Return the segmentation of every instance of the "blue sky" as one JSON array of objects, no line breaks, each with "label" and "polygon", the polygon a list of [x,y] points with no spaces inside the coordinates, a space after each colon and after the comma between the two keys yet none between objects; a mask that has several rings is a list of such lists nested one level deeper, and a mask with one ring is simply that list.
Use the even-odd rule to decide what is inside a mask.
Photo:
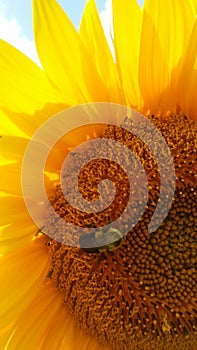
[{"label": "blue sky", "polygon": [[[9,42],[31,57],[37,62],[37,58],[33,41],[32,16],[31,0],[0,0],[0,37]],[[60,5],[62,6],[72,21],[76,28],[79,26],[80,20],[86,0],[59,0]],[[109,17],[108,14],[109,10],[109,6],[110,0],[96,0],[97,6],[100,13],[104,21],[107,22]],[[139,3],[142,4],[143,0],[139,0]]]},{"label": "blue sky", "polygon": [[[9,20],[15,18],[22,28],[27,37],[33,39],[32,26],[32,13],[31,6],[32,0],[0,0],[0,1],[4,6],[6,11],[6,15]],[[86,0],[59,0],[58,2],[64,9],[71,19],[75,26],[79,25],[82,12],[86,2]],[[97,4],[99,11],[104,10],[106,0],[97,0]]]}]

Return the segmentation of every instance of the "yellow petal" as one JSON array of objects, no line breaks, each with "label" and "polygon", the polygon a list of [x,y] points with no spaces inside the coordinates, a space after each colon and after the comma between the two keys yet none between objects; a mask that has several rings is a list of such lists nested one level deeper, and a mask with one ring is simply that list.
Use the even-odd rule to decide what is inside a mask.
[{"label": "yellow petal", "polygon": [[139,75],[139,82],[142,95],[145,102],[145,107],[150,109],[150,112],[163,115],[171,111],[176,111],[177,99],[177,80],[180,70],[180,60],[183,54],[189,37],[191,32],[195,17],[193,8],[190,1],[186,0],[179,2],[169,0],[165,1],[149,0],[145,0],[143,12],[142,28],[140,54]]},{"label": "yellow petal", "polygon": [[0,256],[3,255],[7,254],[10,252],[23,247],[30,243],[33,238],[38,230],[37,226],[32,222],[32,224],[23,223],[23,221],[19,221],[21,222],[14,223],[2,228],[0,228]]},{"label": "yellow petal", "polygon": [[[71,347],[64,345],[64,338],[68,339],[69,330],[74,328],[73,327],[73,323],[72,316],[68,315],[66,311],[66,305],[63,304],[62,296],[58,290],[58,295],[57,292],[53,289],[53,293],[58,301],[59,305],[59,308],[50,323],[50,327],[46,330],[43,338],[44,338],[41,348],[41,350],[50,349],[64,350],[65,349],[71,350]],[[46,309],[46,313],[48,314],[48,309]],[[50,306],[53,308],[53,305]],[[78,347],[74,348],[77,349]],[[34,348],[31,349],[34,350]]]},{"label": "yellow petal", "polygon": [[182,72],[180,76],[179,83],[179,100],[181,108],[184,113],[192,119],[197,120],[197,101],[196,97],[197,85],[197,19],[196,19],[186,52],[183,58]]},{"label": "yellow petal", "polygon": [[2,349],[5,349],[5,345],[4,344],[6,343],[7,339],[9,333],[12,328],[12,324],[8,325],[10,326],[4,327],[4,328],[0,330],[0,344]]},{"label": "yellow petal", "polygon": [[[46,103],[46,105],[44,99],[43,101],[43,105],[40,110],[35,107],[34,113],[33,111],[31,115],[29,113],[25,113],[24,111],[20,112],[16,112],[4,107],[0,107],[0,114],[2,113],[1,112],[15,124],[19,129],[23,131],[23,134],[19,134],[18,132],[14,135],[19,136],[27,136],[27,134],[30,138],[40,126],[49,118],[56,114],[60,111],[65,109],[68,106],[66,104],[58,103]],[[7,123],[7,119],[3,118],[0,121],[0,128],[4,129],[4,124]],[[13,132],[9,132],[9,130],[5,133],[12,136]]]},{"label": "yellow petal", "polygon": [[21,183],[21,168],[19,164],[17,163],[15,164],[9,164],[1,166],[0,167],[0,190],[4,192],[13,194],[17,195],[21,195],[22,194]]},{"label": "yellow petal", "polygon": [[6,109],[16,112],[34,114],[36,110],[41,109],[47,103],[55,103],[61,101],[54,89],[50,85],[43,71],[34,63],[28,58],[16,49],[4,41],[0,40],[0,49],[1,53],[0,64],[0,74],[1,78],[0,91],[0,106],[2,106]]},{"label": "yellow petal", "polygon": [[[2,163],[0,159],[0,164],[4,165],[4,160],[8,160],[6,161],[10,163],[13,162],[18,162],[19,165],[22,165],[22,163],[28,144],[30,140],[26,138],[19,137],[7,135],[3,135],[0,139],[0,156],[1,154],[3,161],[2,159]],[[53,155],[51,156],[47,163],[47,168],[46,170],[50,171],[54,171],[53,172],[59,168],[61,164],[60,161],[60,152],[64,155],[64,159],[66,155],[66,149],[65,144],[61,144],[61,146],[57,151],[57,147],[53,147],[51,151],[50,146],[48,146],[48,149],[52,152],[49,152]],[[32,163],[34,167],[36,165],[35,164],[32,159]],[[43,144],[39,146],[43,148]],[[48,131],[47,129],[46,134]],[[35,143],[36,145],[36,140]]]},{"label": "yellow petal", "polygon": [[191,0],[192,4],[194,8],[195,13],[197,14],[197,0]]},{"label": "yellow petal", "polygon": [[[85,334],[81,330],[77,328],[72,316],[67,312],[66,307],[63,303],[63,297],[52,281],[48,281],[41,289],[36,297],[29,306],[16,321],[16,322],[8,332],[4,344],[7,350],[24,349],[33,350],[38,349],[43,350],[47,349],[54,350],[74,350],[78,349],[85,350],[89,349],[94,350],[100,350],[101,346],[96,340],[95,338]],[[102,350],[106,350],[109,348],[103,345]]]},{"label": "yellow petal", "polygon": [[[59,319],[59,314],[61,318],[62,310],[63,309],[65,315],[65,310],[63,307],[63,301],[61,295],[53,283],[46,283],[39,291],[37,295],[30,305],[25,310],[16,321],[12,328],[9,332],[7,339],[9,339],[7,346],[7,350],[16,349],[26,349],[31,350],[40,349],[42,341],[46,334],[51,323],[55,323],[55,321]],[[54,340],[58,340],[58,331],[57,333]],[[50,345],[49,349],[53,349]]]},{"label": "yellow petal", "polygon": [[[0,166],[0,191],[14,195],[22,196],[22,191],[21,178],[22,180],[21,173],[21,169],[22,165],[20,161],[15,163],[3,165]],[[30,181],[35,184],[35,180],[34,175],[30,167],[29,169],[28,176]],[[48,190],[51,186],[50,182],[46,174],[44,174],[45,185]],[[33,159],[31,166],[36,166],[35,159]],[[34,165],[33,163],[34,160]]]},{"label": "yellow petal", "polygon": [[0,221],[0,254],[5,254],[8,252],[23,246],[30,242],[35,235],[38,229],[36,225],[33,222],[31,218],[25,205],[22,197],[12,196],[0,196],[0,210],[1,214]]},{"label": "yellow petal", "polygon": [[2,110],[0,110],[0,135],[13,135],[21,137],[23,137],[26,135],[10,120]]},{"label": "yellow petal", "polygon": [[26,208],[23,198],[18,196],[1,196],[0,199],[0,208],[1,214],[0,221],[0,225],[5,225],[13,223],[22,222],[25,224],[27,224],[31,225],[32,220],[31,219]]},{"label": "yellow petal", "polygon": [[[0,74],[1,78],[0,91],[0,133],[13,135],[14,123],[16,126],[15,135],[22,136],[25,134],[32,136],[33,132],[49,117],[61,110],[66,108],[67,104],[63,104],[57,92],[52,88],[47,79],[44,72],[35,64],[29,59],[13,47],[1,40],[0,41]],[[23,133],[17,131],[18,129],[23,131]]]},{"label": "yellow petal", "polygon": [[[18,128],[17,128],[15,124],[9,120],[9,119],[0,109],[0,165],[5,165],[3,164],[9,163],[8,159],[3,149],[2,148],[2,144],[3,144],[5,139],[5,135],[17,135],[19,139],[19,137],[23,137],[26,135]],[[18,146],[16,142],[15,146]],[[12,149],[12,153],[14,153],[13,151]]]},{"label": "yellow petal", "polygon": [[48,257],[47,250],[44,244],[45,240],[44,237],[38,239],[33,241],[26,247],[16,251],[12,252],[4,257],[0,258],[0,280],[2,281],[0,291],[0,327],[4,327],[10,323],[28,306],[40,289],[46,275],[48,264]]},{"label": "yellow petal", "polygon": [[9,161],[20,162],[22,161],[24,154],[26,148],[29,141],[28,139],[20,137],[15,136],[3,135],[0,139],[0,153],[4,158],[5,159]]},{"label": "yellow petal", "polygon": [[142,107],[142,103],[138,80],[139,51],[140,38],[141,20],[141,10],[136,0],[121,0],[112,0],[113,7],[114,35],[114,40],[116,59],[126,100],[129,105],[134,108],[140,110]]},{"label": "yellow petal", "polygon": [[69,100],[71,104],[83,103],[89,101],[101,101],[106,99],[106,93],[105,88],[94,66],[90,57],[74,27],[71,22],[57,2],[53,0],[33,0],[34,26],[35,39],[40,60],[46,72],[50,79],[60,91],[64,99]]},{"label": "yellow petal", "polygon": [[82,39],[84,44],[89,52],[90,52],[93,59],[98,72],[101,77],[110,97],[110,102],[119,103],[123,103],[124,99],[121,92],[119,79],[117,69],[107,42],[94,0],[88,0],[83,14],[80,26],[79,34]]}]

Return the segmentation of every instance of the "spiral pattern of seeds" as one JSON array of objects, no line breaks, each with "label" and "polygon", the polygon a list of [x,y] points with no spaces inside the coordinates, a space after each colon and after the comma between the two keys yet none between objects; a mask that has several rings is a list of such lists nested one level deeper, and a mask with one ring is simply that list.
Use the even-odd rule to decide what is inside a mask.
[{"label": "spiral pattern of seeds", "polygon": [[[190,120],[182,115],[162,119],[152,116],[151,120],[162,133],[173,155],[176,174],[176,189],[170,211],[162,224],[152,235],[148,233],[147,228],[155,209],[159,195],[159,172],[155,161],[144,143],[118,126],[108,126],[103,136],[119,141],[131,148],[139,157],[146,171],[149,185],[149,198],[144,214],[135,227],[126,236],[120,247],[111,254],[109,252],[99,253],[95,252],[90,254],[79,248],[69,247],[47,238],[47,243],[51,257],[51,263],[49,277],[55,279],[58,289],[63,293],[66,307],[74,316],[77,325],[86,332],[98,338],[101,344],[106,342],[112,350],[144,350],[148,349],[163,350],[195,350],[197,342],[197,231],[197,122]],[[67,217],[69,222],[78,222],[79,226],[87,223],[87,216],[77,218],[74,210],[72,211],[62,194],[60,186],[56,187],[51,201],[55,209],[63,218]],[[116,217],[120,203],[126,204],[122,198],[122,193],[126,193],[127,179],[123,173],[119,179],[121,183],[113,210],[105,215],[112,221]],[[92,177],[98,164],[94,168],[92,164],[86,167],[86,175],[80,178],[82,190],[88,182],[88,176]],[[107,224],[103,216],[96,218],[95,226],[99,223]],[[96,193],[96,184],[92,191]],[[114,174],[119,170],[117,165]],[[107,170],[103,164],[104,173]]]}]

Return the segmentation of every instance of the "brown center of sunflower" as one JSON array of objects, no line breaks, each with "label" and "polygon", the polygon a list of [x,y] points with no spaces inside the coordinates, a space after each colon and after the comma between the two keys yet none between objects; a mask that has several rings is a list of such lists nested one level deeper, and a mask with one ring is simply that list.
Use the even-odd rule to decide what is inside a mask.
[{"label": "brown center of sunflower", "polygon": [[[197,244],[196,240],[197,230],[197,122],[192,121],[183,116],[172,116],[168,118],[161,119],[154,117],[150,118],[164,136],[173,156],[176,174],[176,188],[172,204],[167,217],[160,226],[153,234],[149,234],[147,228],[155,209],[159,196],[159,173],[157,165],[151,153],[144,143],[128,132],[117,126],[108,126],[102,137],[117,140],[133,150],[137,154],[145,169],[149,185],[149,193],[148,202],[142,217],[134,228],[115,246],[98,251],[89,252],[84,249],[66,246],[51,239],[47,241],[51,257],[51,264],[48,277],[52,278],[56,281],[58,289],[63,293],[66,306],[74,316],[77,324],[87,332],[97,337],[100,342],[107,343],[114,349],[181,349],[194,349],[197,339],[195,335],[197,324],[197,275],[196,271],[197,263]],[[60,216],[68,222],[75,223],[83,227],[100,227],[116,219],[124,210],[127,204],[129,191],[128,178],[122,169],[115,163],[103,160],[94,163],[90,163],[80,175],[79,181],[82,193],[93,200],[98,197],[98,184],[101,179],[108,178],[116,184],[116,196],[110,207],[103,212],[93,216],[78,212],[69,205],[63,195],[60,186],[56,187],[51,203]],[[71,235],[75,241],[78,236],[77,232]],[[62,233],[57,229],[57,236],[57,240]],[[128,225],[125,220],[121,225]],[[140,191],[137,198],[140,200]]]}]

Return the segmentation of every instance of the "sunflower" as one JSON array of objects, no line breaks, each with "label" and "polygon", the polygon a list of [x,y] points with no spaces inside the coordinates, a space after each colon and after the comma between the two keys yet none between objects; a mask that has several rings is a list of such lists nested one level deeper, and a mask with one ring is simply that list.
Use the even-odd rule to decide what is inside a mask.
[{"label": "sunflower", "polygon": [[[99,17],[94,0],[87,0],[78,33],[62,9],[55,0],[33,0],[33,11],[35,40],[42,69],[6,42],[1,41],[1,105],[1,135],[0,139],[1,161],[1,182],[0,283],[0,348],[9,350],[62,349],[144,350],[148,349],[195,350],[197,346],[197,289],[196,260],[197,210],[197,70],[196,47],[197,39],[196,0],[170,1],[146,0],[141,10],[136,0],[112,0],[115,59],[111,53]],[[78,220],[75,209],[71,210],[62,195],[58,180],[60,163],[70,151],[83,141],[100,136],[105,139],[117,140],[135,151],[146,171],[150,186],[150,194],[146,208],[138,223],[114,249],[107,247],[98,251],[91,251],[66,245],[46,234],[33,221],[26,208],[21,187],[21,173],[23,158],[29,142],[36,130],[52,116],[70,107],[93,102],[108,102],[126,106],[143,114],[163,135],[173,156],[176,178],[175,192],[169,214],[151,236],[146,228],[155,209],[159,194],[159,173],[151,152],[144,143],[125,131],[119,125],[95,126],[91,125],[76,129],[58,143],[46,165],[45,182],[52,206],[63,217],[67,216],[69,222],[87,223],[90,218],[82,215]],[[85,173],[81,174],[81,185],[82,191],[100,166],[103,172],[100,177],[107,174],[114,182],[119,167],[113,164],[113,170],[101,160],[93,166],[88,165]],[[126,176],[120,173],[118,198],[114,205],[114,216],[109,212],[105,219],[112,221],[116,218],[120,203],[120,196],[128,186]],[[95,223],[107,224],[99,214]],[[93,196],[96,192],[96,184],[92,191]]]}]

